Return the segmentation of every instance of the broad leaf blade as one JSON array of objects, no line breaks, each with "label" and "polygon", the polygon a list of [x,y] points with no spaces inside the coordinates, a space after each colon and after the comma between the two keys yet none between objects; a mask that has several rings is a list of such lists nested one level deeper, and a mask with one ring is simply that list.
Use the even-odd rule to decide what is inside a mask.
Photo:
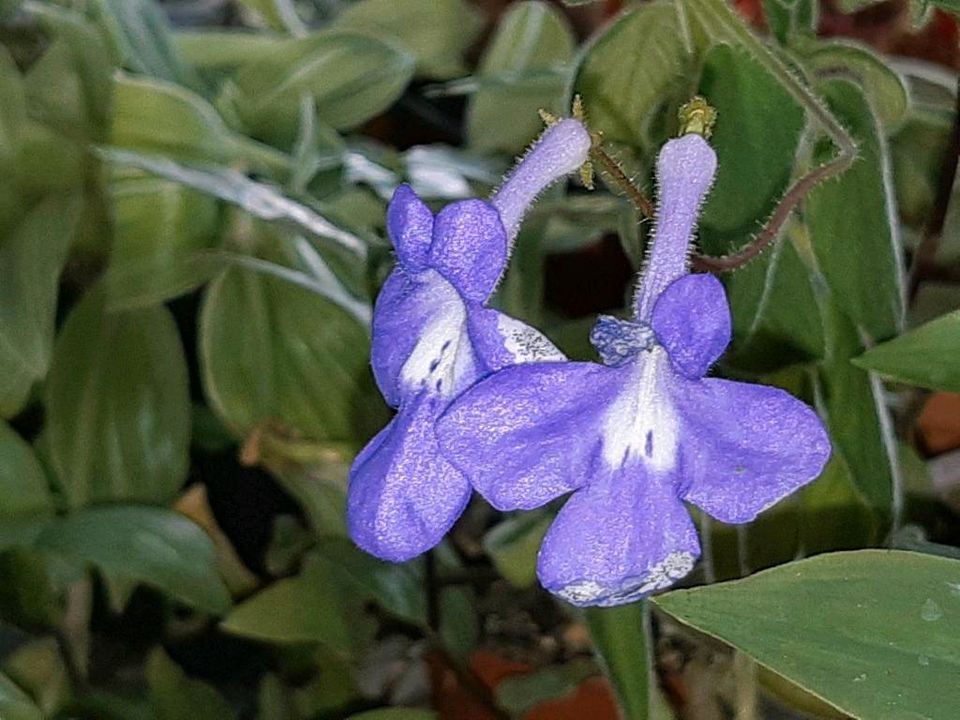
[{"label": "broad leaf blade", "polygon": [[960,310],[941,317],[898,337],[874,347],[853,361],[860,367],[875,371],[894,380],[933,389],[960,392]]},{"label": "broad leaf blade", "polygon": [[[478,67],[480,78],[499,78],[499,87],[482,87],[471,100],[467,113],[467,133],[469,145],[479,151],[517,152],[532,141],[543,127],[537,112],[540,108],[564,115],[568,109],[562,105],[574,50],[574,38],[565,18],[556,10],[543,2],[519,2],[512,6],[502,19]],[[539,77],[537,83],[526,83],[526,78]]]},{"label": "broad leaf blade", "polygon": [[170,313],[162,306],[108,314],[103,290],[93,290],[72,310],[57,340],[49,379],[46,387],[47,445],[51,461],[70,507],[77,508],[93,503],[126,500],[163,503],[171,500],[180,488],[187,473],[190,426],[190,410],[187,366],[177,329]]},{"label": "broad leaf blade", "polygon": [[830,554],[781,566],[742,580],[690,590],[676,590],[653,599],[657,606],[671,615],[742,650],[762,664],[856,718],[894,720],[952,717],[960,701],[960,648],[956,640],[960,633],[960,561],[906,552],[865,550]]},{"label": "broad leaf blade", "polygon": [[213,544],[201,528],[181,514],[163,508],[121,505],[83,510],[49,525],[36,541],[37,547],[79,561],[91,563],[109,575],[153,586],[187,604],[200,610],[216,614],[222,613],[229,607],[230,598],[217,570]]}]

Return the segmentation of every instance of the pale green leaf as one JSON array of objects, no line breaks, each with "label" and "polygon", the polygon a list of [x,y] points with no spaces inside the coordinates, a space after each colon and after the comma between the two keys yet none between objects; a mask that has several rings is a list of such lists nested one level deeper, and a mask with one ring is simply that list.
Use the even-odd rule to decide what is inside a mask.
[{"label": "pale green leaf", "polygon": [[6,423],[0,420],[0,497],[3,501],[0,505],[0,516],[4,521],[51,516],[54,509],[46,477],[31,447]]},{"label": "pale green leaf", "polygon": [[162,306],[109,314],[102,290],[93,290],[71,312],[58,337],[45,395],[47,412],[47,450],[69,506],[77,508],[93,503],[123,500],[164,503],[175,497],[187,473],[190,426],[190,411],[187,366],[177,328],[170,313]]},{"label": "pale green leaf", "polygon": [[603,131],[605,138],[636,146],[645,143],[650,120],[665,99],[668,105],[675,106],[672,94],[679,89],[687,70],[688,60],[676,8],[668,3],[654,3],[636,8],[615,22],[587,48],[575,85],[583,97],[592,129]]},{"label": "pale green leaf", "polygon": [[[574,52],[574,38],[566,19],[554,8],[542,2],[528,0],[513,4],[502,18],[481,60],[477,71],[480,78],[500,78],[499,87],[481,87],[472,98],[467,110],[466,128],[468,143],[473,149],[484,152],[497,151],[516,153],[533,140],[543,128],[537,110],[544,109],[560,115],[569,112],[564,105],[566,89]],[[530,86],[524,79],[540,74],[545,77],[538,85]]]},{"label": "pale green leaf", "polygon": [[659,595],[654,601],[658,607],[681,621],[722,640],[844,712],[864,720],[915,720],[919,718],[951,718],[960,702],[960,686],[955,681],[960,671],[960,561],[898,551],[865,550],[824,555],[778,567],[743,580]]},{"label": "pale green leaf", "polygon": [[0,715],[6,720],[44,720],[44,716],[28,695],[11,680],[6,675],[0,674]]},{"label": "pale green leaf", "polygon": [[54,335],[54,324],[59,284],[59,277],[75,234],[80,208],[79,198],[67,195],[47,199],[34,206],[18,226],[0,242],[0,417],[11,417],[21,409],[33,384],[45,376],[49,367]]},{"label": "pale green leaf", "polygon": [[396,41],[416,58],[418,74],[435,78],[443,79],[464,74],[463,54],[475,41],[483,26],[483,18],[473,6],[464,0],[361,0],[346,7],[334,22],[334,27],[361,32]]},{"label": "pale green leaf", "polygon": [[960,392],[960,310],[932,321],[905,334],[870,349],[853,362],[860,367],[875,371],[894,380],[933,389]]}]

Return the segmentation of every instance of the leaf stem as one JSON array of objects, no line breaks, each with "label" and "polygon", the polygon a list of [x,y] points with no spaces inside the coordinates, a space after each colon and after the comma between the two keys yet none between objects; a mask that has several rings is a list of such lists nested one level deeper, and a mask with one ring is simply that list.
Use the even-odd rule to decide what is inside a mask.
[{"label": "leaf stem", "polygon": [[644,218],[651,218],[654,214],[654,207],[643,191],[636,186],[624,172],[617,161],[597,144],[591,150],[591,157],[609,177],[610,182],[622,191]]}]

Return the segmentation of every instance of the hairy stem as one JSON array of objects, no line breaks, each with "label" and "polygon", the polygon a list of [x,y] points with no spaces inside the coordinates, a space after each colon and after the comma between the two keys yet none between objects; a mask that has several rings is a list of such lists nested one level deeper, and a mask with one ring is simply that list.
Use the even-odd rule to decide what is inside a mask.
[{"label": "hairy stem", "polygon": [[654,207],[643,191],[637,187],[625,173],[617,162],[604,150],[598,146],[594,146],[591,150],[591,157],[608,177],[611,184],[622,191],[644,218],[651,218],[654,214]]}]

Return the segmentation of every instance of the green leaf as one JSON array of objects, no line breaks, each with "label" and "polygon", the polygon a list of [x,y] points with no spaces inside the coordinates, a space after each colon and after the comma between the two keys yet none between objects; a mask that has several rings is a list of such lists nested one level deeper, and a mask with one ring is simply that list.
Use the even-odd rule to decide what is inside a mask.
[{"label": "green leaf", "polygon": [[173,42],[183,59],[200,70],[209,71],[228,71],[252,60],[267,57],[278,48],[289,42],[288,39],[271,34],[257,33],[241,29],[190,29],[173,33]]},{"label": "green leaf", "polygon": [[798,34],[814,35],[816,31],[818,16],[818,6],[816,0],[763,0],[764,18],[767,24],[780,44],[785,44],[796,39]]},{"label": "green leaf", "polygon": [[80,209],[79,199],[73,196],[50,197],[34,207],[14,230],[0,242],[0,266],[3,270],[3,279],[0,283],[0,417],[11,417],[21,410],[34,383],[46,375],[50,362],[54,336],[54,324],[60,275],[76,230]]},{"label": "green leaf", "polygon": [[653,599],[657,606],[676,618],[743,651],[767,667],[856,718],[894,720],[952,717],[960,700],[960,686],[954,681],[960,672],[960,561],[905,552],[867,550],[830,554],[777,567],[743,580],[689,590],[673,591]]},{"label": "green leaf", "polygon": [[317,120],[338,129],[352,128],[381,113],[394,103],[403,92],[413,75],[415,60],[410,54],[393,44],[354,32],[330,31],[290,42],[254,62],[245,64],[235,76],[235,92],[230,98],[238,115],[254,135],[288,146],[296,136],[301,98],[308,97],[315,103]]},{"label": "green leaf", "polygon": [[169,23],[165,14],[154,0],[95,0],[94,7],[97,18],[111,39],[124,66],[133,71],[196,89],[200,89],[201,83],[195,71],[182,61],[171,42]]},{"label": "green leaf", "polygon": [[[480,79],[499,78],[499,87],[481,87],[471,100],[467,110],[466,129],[469,146],[480,152],[500,151],[510,153],[518,152],[532,141],[543,128],[537,110],[544,109],[559,114],[566,114],[566,88],[575,46],[574,37],[565,18],[558,10],[542,2],[528,0],[514,4],[505,13],[479,64],[478,71]],[[542,80],[534,86],[525,80],[539,76]]]},{"label": "green leaf", "polygon": [[671,93],[688,91],[678,89],[684,82],[688,61],[676,8],[670,3],[654,3],[637,8],[620,18],[589,46],[574,86],[583,97],[592,129],[602,131],[607,139],[637,146],[645,143],[650,120],[663,101],[672,106]]},{"label": "green leaf", "polygon": [[242,160],[266,170],[283,172],[289,165],[289,159],[280,152],[235,133],[227,126],[214,108],[201,97],[180,86],[150,78],[136,78],[120,75],[115,82],[114,107],[110,137],[112,144],[119,147],[146,153],[157,154],[192,162],[226,165]]},{"label": "green leaf", "polygon": [[515,716],[519,716],[531,710],[538,705],[574,693],[579,685],[588,678],[596,674],[596,665],[587,658],[579,658],[563,664],[546,666],[527,674],[508,677],[501,681],[496,688],[497,704],[508,712]]},{"label": "green leaf", "polygon": [[26,98],[22,78],[13,58],[4,46],[0,50],[0,109],[0,160],[5,170],[12,170],[10,163],[15,162],[20,150],[27,120]]},{"label": "green leaf", "polygon": [[366,253],[366,243],[361,238],[330,221],[308,206],[286,196],[278,189],[268,184],[252,180],[232,169],[212,166],[194,167],[177,163],[168,159],[115,149],[101,149],[101,156],[119,164],[141,169],[234,204],[256,217],[332,242],[353,255],[363,257]]},{"label": "green leaf", "polygon": [[844,460],[858,491],[870,505],[888,517],[894,502],[895,469],[893,463],[896,452],[880,384],[871,379],[868,373],[852,364],[850,359],[861,354],[863,349],[856,330],[850,321],[828,297],[822,300],[826,355],[820,370],[820,402],[834,446],[834,452]]},{"label": "green leaf", "polygon": [[[811,242],[819,267],[836,299],[859,328],[874,340],[883,340],[896,335],[903,325],[904,307],[904,281],[897,220],[893,217],[894,202],[889,181],[889,157],[872,111],[860,88],[846,81],[832,81],[824,85],[825,95],[833,111],[847,126],[859,144],[860,156],[856,163],[837,180],[813,189],[805,200],[805,215]],[[822,159],[833,150],[822,146],[816,157]]]},{"label": "green leaf", "polygon": [[347,720],[437,720],[437,715],[433,711],[413,708],[387,708],[383,709],[373,710],[350,716]]},{"label": "green leaf", "polygon": [[888,134],[902,126],[910,106],[910,99],[903,78],[879,57],[867,48],[848,41],[836,41],[824,42],[811,39],[798,40],[790,47],[802,53],[805,67],[813,72],[825,75],[836,72],[854,76],[870,101],[870,105]]},{"label": "green leaf", "polygon": [[187,366],[176,325],[168,310],[162,306],[108,314],[103,290],[93,290],[71,311],[58,337],[45,395],[47,414],[47,450],[69,506],[77,508],[93,503],[123,500],[164,503],[175,497],[187,473],[190,426],[190,410]]},{"label": "green leaf", "polygon": [[[382,418],[368,363],[370,341],[367,328],[350,312],[326,297],[274,277],[245,268],[230,270],[207,288],[200,315],[200,352],[205,393],[212,406],[231,431],[243,437],[264,421],[278,421],[307,441],[353,442],[374,430],[371,426]],[[319,255],[310,255],[311,262],[319,262]],[[308,274],[312,269],[299,263]]]},{"label": "green leaf", "polygon": [[222,614],[230,605],[230,598],[217,570],[213,544],[204,531],[183,515],[163,508],[140,506],[117,505],[108,507],[85,509],[50,524],[40,535],[36,543],[37,548],[71,559],[92,564],[109,575],[155,587],[189,606],[214,614]]},{"label": "green leaf", "polygon": [[483,18],[473,6],[463,0],[362,0],[346,7],[333,24],[336,29],[352,30],[397,42],[415,57],[418,74],[428,77],[443,79],[464,75],[463,54],[475,41],[483,26]]},{"label": "green leaf", "polygon": [[490,530],[483,539],[484,550],[490,557],[499,574],[518,588],[531,587],[536,581],[536,567],[537,555],[542,540],[553,518],[552,514],[539,512],[528,512],[509,516]]},{"label": "green leaf", "polygon": [[829,551],[857,549],[874,544],[877,540],[877,521],[875,515],[860,496],[848,467],[839,454],[834,454],[820,477],[800,492],[800,516],[799,531],[800,551],[807,556]]},{"label": "green leaf", "polygon": [[298,36],[306,33],[306,28],[296,12],[293,0],[238,0],[243,4],[261,16],[273,30],[285,31]]},{"label": "green leaf", "polygon": [[44,716],[40,709],[36,706],[26,693],[22,690],[11,680],[6,675],[0,674],[0,715],[6,720],[44,720]]},{"label": "green leaf", "polygon": [[463,587],[448,587],[441,590],[439,603],[440,609],[439,635],[442,639],[445,650],[459,660],[467,660],[476,648],[481,636],[480,615],[473,590]]},{"label": "green leaf", "polygon": [[236,716],[228,703],[215,688],[200,681],[190,678],[159,646],[151,652],[146,662],[145,673],[150,695],[150,701],[156,720],[194,720],[198,718],[213,720],[233,720]]},{"label": "green leaf", "polygon": [[113,310],[139,307],[166,300],[191,289],[201,282],[212,277],[219,268],[215,266],[210,274],[203,274],[197,251],[209,248],[220,230],[220,213],[216,199],[192,190],[178,183],[142,173],[126,171],[117,173],[109,188],[114,220],[114,238],[105,282],[109,308]]},{"label": "green leaf", "polygon": [[726,287],[732,315],[734,342],[725,360],[738,367],[754,371],[765,372],[799,361],[822,357],[825,353],[822,320],[818,310],[809,272],[793,243],[785,237],[759,259],[726,278]]},{"label": "green leaf", "polygon": [[312,554],[314,561],[325,568],[326,572],[340,584],[351,587],[362,598],[375,601],[384,609],[398,617],[418,625],[425,626],[427,621],[422,576],[409,564],[394,564],[381,561],[362,551],[349,539],[342,537],[325,537],[319,539]]},{"label": "green leaf", "polygon": [[299,576],[278,581],[237,606],[220,625],[224,631],[253,639],[274,643],[321,643],[334,650],[348,655],[356,650],[355,632],[350,623],[359,617],[360,602],[350,593],[342,593],[332,584],[324,566],[309,557]]},{"label": "green leaf", "polygon": [[857,366],[874,371],[897,381],[929,388],[960,393],[960,310],[932,321],[901,336],[872,348],[854,361]]},{"label": "green leaf", "polygon": [[716,180],[701,215],[701,245],[709,254],[725,254],[742,246],[760,227],[776,206],[791,178],[798,145],[805,123],[804,111],[766,69],[743,50],[727,45],[717,45],[707,53],[698,91],[718,110],[718,121],[710,140],[720,160]]},{"label": "green leaf", "polygon": [[630,604],[608,608],[589,608],[583,612],[605,674],[609,679],[617,695],[620,708],[625,720],[648,720],[651,701],[651,656],[649,610],[647,600]]},{"label": "green leaf", "polygon": [[32,449],[7,423],[0,421],[0,496],[3,500],[0,506],[0,516],[4,521],[51,516],[54,509],[45,474]]}]

